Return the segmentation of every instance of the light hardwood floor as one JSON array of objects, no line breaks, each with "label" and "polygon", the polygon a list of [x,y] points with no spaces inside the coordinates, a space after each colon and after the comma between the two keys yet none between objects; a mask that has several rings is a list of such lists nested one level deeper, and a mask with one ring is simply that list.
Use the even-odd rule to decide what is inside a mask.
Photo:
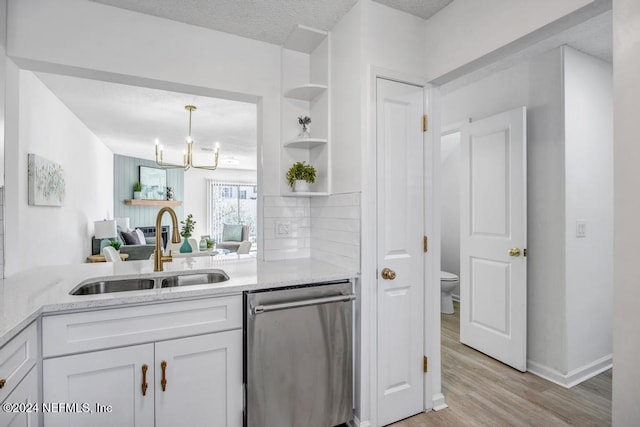
[{"label": "light hardwood floor", "polygon": [[455,426],[569,426],[611,426],[611,395],[612,372],[609,370],[571,389],[566,389],[529,373],[522,373],[464,345],[459,342],[459,305],[455,304],[456,315],[442,315],[442,374],[443,392],[449,408],[436,412],[423,413],[396,423],[392,427]]}]

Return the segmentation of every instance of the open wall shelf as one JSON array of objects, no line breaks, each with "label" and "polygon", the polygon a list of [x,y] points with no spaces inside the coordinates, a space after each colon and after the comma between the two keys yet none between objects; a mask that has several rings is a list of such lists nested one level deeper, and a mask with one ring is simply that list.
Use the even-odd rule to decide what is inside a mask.
[{"label": "open wall shelf", "polygon": [[292,88],[286,91],[284,95],[285,97],[290,98],[307,101],[311,101],[312,100],[327,90],[327,85],[315,84],[309,83]]},{"label": "open wall shelf", "polygon": [[125,205],[144,206],[181,206],[183,201],[169,200],[160,200],[138,199],[125,199],[124,202]]},{"label": "open wall shelf", "polygon": [[308,149],[325,144],[327,144],[328,140],[324,138],[295,138],[295,139],[288,141],[283,144],[285,147],[294,148],[303,148]]}]

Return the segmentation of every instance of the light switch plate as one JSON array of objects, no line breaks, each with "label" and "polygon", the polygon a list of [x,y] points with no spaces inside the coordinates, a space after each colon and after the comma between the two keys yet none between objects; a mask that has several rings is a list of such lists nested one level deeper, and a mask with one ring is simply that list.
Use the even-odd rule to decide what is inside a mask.
[{"label": "light switch plate", "polygon": [[275,234],[277,238],[286,238],[290,236],[291,234],[291,221],[285,220],[278,220],[280,221],[275,221]]},{"label": "light switch plate", "polygon": [[584,220],[580,219],[576,221],[576,237],[579,238],[585,238],[587,230],[586,229],[586,220]]}]

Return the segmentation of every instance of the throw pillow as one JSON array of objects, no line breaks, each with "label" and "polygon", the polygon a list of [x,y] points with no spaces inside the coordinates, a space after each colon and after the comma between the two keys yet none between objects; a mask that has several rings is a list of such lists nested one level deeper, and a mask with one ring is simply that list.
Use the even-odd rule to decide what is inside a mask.
[{"label": "throw pillow", "polygon": [[126,246],[127,245],[139,245],[140,243],[138,239],[138,237],[135,231],[131,232],[123,232],[125,231],[121,232],[121,236]]},{"label": "throw pillow", "polygon": [[137,228],[134,230],[138,238],[139,244],[146,244],[146,241],[144,233],[139,229]]},{"label": "throw pillow", "polygon": [[222,241],[235,241],[239,242],[242,241],[242,230],[243,224],[235,225],[224,224],[223,229]]}]

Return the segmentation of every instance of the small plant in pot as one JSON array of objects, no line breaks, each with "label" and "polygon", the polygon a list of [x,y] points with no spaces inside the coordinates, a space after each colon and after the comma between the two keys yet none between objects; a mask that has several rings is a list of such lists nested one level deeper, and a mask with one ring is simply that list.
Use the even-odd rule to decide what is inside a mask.
[{"label": "small plant in pot", "polygon": [[180,248],[180,253],[188,253],[192,252],[192,248],[188,240],[188,238],[192,236],[195,226],[196,222],[193,218],[193,214],[188,214],[185,220],[179,222],[182,224],[180,235],[184,238],[184,241]]},{"label": "small plant in pot", "polygon": [[295,192],[309,192],[310,188],[309,184],[315,183],[316,177],[316,170],[313,166],[303,161],[294,163],[288,171],[286,175],[287,182]]},{"label": "small plant in pot", "polygon": [[116,240],[112,240],[109,245],[115,249],[117,251],[119,251],[122,245],[122,244],[120,241]]},{"label": "small plant in pot", "polygon": [[136,199],[142,199],[142,186],[140,182],[138,181],[139,182],[135,182],[133,186],[133,198]]}]

